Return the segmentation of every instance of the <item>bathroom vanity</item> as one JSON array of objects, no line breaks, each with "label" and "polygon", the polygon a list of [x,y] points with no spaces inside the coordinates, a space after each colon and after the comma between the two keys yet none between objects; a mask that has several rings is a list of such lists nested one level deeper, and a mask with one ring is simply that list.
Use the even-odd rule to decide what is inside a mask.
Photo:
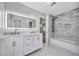
[{"label": "bathroom vanity", "polygon": [[34,18],[28,17],[24,15],[18,13],[10,12],[5,12],[5,17],[4,15],[5,19],[4,18],[5,22],[2,22],[6,25],[5,26],[6,31],[3,32],[2,36],[0,36],[1,48],[0,47],[1,55],[2,56],[21,56],[28,55],[28,54],[33,52],[34,51],[39,49],[42,48],[42,43],[43,45],[42,40],[42,34],[37,31],[38,29],[38,25],[37,27],[38,21]]},{"label": "bathroom vanity", "polygon": [[40,34],[28,34],[30,35],[27,34],[25,35],[18,35],[14,36],[16,35],[12,36],[8,36],[2,37],[0,39],[2,39],[1,42],[1,55],[4,56],[23,56],[33,52],[34,51],[38,49],[42,48],[42,39]]}]

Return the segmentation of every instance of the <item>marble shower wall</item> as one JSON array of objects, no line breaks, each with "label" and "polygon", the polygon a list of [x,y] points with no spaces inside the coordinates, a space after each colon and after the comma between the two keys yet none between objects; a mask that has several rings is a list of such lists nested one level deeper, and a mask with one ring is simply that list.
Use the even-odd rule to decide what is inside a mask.
[{"label": "marble shower wall", "polygon": [[59,38],[63,38],[64,39],[60,39],[67,42],[68,41],[73,41],[75,43],[73,44],[79,45],[78,42],[79,44],[79,8],[76,8],[76,9],[69,11],[65,13],[61,14],[57,16],[59,18],[55,19],[55,36]]}]

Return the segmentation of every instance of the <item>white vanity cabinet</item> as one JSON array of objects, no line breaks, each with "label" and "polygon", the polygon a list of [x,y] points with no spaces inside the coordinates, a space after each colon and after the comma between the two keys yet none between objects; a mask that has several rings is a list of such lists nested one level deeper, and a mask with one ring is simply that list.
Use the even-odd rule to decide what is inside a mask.
[{"label": "white vanity cabinet", "polygon": [[37,34],[31,34],[27,35],[21,35],[9,36],[3,37],[1,41],[1,51],[0,49],[1,53],[1,56],[20,56],[29,55],[27,54],[31,53],[36,50],[42,48],[42,42],[41,35]]},{"label": "white vanity cabinet", "polygon": [[42,41],[41,36],[37,34],[38,35],[28,35],[24,37],[24,55],[26,55],[38,49],[42,48]]}]

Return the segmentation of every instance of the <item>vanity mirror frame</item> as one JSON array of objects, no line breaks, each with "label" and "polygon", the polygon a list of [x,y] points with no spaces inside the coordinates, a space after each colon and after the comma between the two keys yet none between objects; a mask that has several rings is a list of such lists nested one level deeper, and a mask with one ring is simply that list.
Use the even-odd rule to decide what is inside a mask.
[{"label": "vanity mirror frame", "polygon": [[[38,28],[37,24],[38,24],[37,18],[34,17],[29,15],[29,16],[19,13],[11,11],[6,11],[5,14],[5,28],[8,29],[29,29],[27,30],[33,29],[37,29]],[[13,14],[14,15],[23,17],[35,20],[36,21],[35,24],[36,22],[35,28],[20,28],[8,27],[7,24],[7,19],[8,15],[7,17],[8,14]]]}]

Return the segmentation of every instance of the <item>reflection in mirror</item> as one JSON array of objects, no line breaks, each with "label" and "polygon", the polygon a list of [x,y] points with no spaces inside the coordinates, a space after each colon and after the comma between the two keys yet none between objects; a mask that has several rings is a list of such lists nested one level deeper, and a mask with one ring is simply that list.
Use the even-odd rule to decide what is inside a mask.
[{"label": "reflection in mirror", "polygon": [[29,22],[29,27],[32,28],[32,22]]},{"label": "reflection in mirror", "polygon": [[17,15],[16,14],[8,13],[7,14],[7,28],[36,28],[36,20],[31,18],[26,17]]}]

